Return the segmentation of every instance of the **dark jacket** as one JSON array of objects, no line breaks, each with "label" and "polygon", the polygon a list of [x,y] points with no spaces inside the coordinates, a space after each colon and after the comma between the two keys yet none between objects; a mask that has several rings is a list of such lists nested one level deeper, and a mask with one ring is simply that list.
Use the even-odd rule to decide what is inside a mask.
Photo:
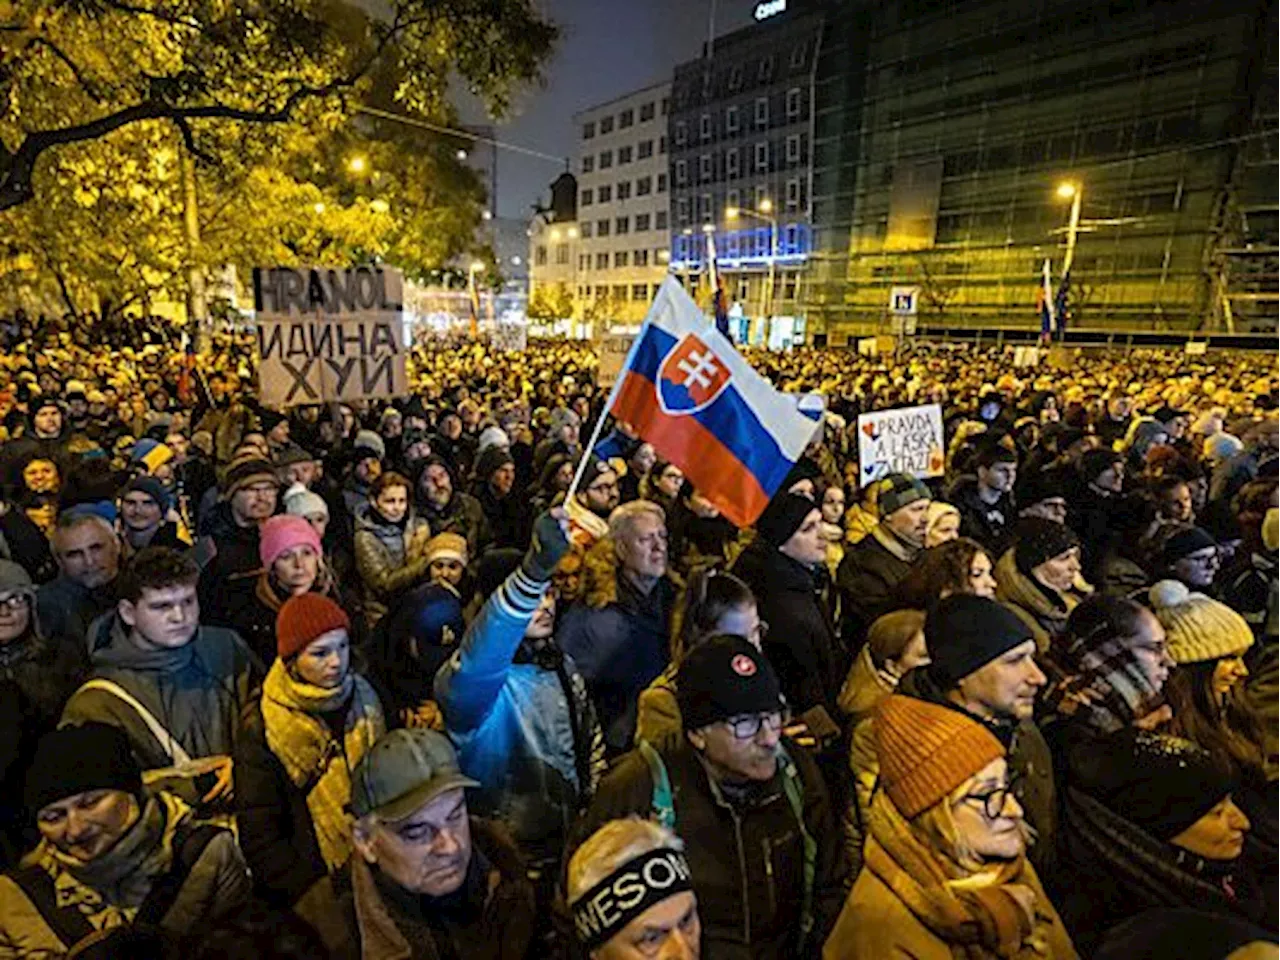
[{"label": "dark jacket", "polygon": [[36,584],[43,584],[53,579],[58,571],[50,549],[49,541],[36,525],[21,510],[0,499],[0,557],[17,563],[26,570]]},{"label": "dark jacket", "polygon": [[[709,777],[702,761],[684,738],[659,748],[671,785],[677,834],[684,839],[701,921],[704,953],[720,960],[804,960],[817,955],[841,908],[847,872],[837,822],[826,788],[812,759],[800,746],[786,744],[803,788],[805,829],[817,842],[813,902],[814,925],[803,954],[797,951],[804,884],[803,837],[782,786],[782,774],[750,791],[750,796],[732,800]],[[652,809],[653,783],[648,763],[637,750],[623,757],[605,778],[574,838],[581,842],[609,820],[630,815],[650,816]]]},{"label": "dark jacket", "polygon": [[[464,885],[444,902],[408,893],[357,855],[348,868],[335,876],[334,885],[338,900],[335,919],[341,920],[340,939],[328,938],[334,960],[438,960],[443,957],[464,957],[468,960],[526,960],[539,924],[535,910],[534,893],[518,851],[499,826],[473,817],[470,822],[473,854]],[[438,941],[443,934],[451,942],[442,948]]]},{"label": "dark jacket", "polygon": [[472,488],[471,493],[482,509],[491,537],[490,546],[497,548],[513,548],[522,549],[527,546],[526,513],[514,489],[505,498],[497,498],[488,482],[481,482]]},{"label": "dark jacket", "polygon": [[407,553],[408,546],[419,529],[428,525],[411,510],[399,525],[386,520],[369,504],[365,504],[356,513],[355,553],[357,567],[363,584],[364,612],[370,630],[385,615],[390,604],[410,588],[427,577],[428,566],[425,555],[410,558]]},{"label": "dark jacket", "polygon": [[958,478],[945,498],[960,512],[961,522],[960,533],[977,541],[993,556],[999,555],[1008,544],[1011,526],[1017,518],[1012,498],[1009,494],[1003,494],[995,504],[989,504],[980,497],[978,479],[970,474]]},{"label": "dark jacket", "polygon": [[1087,484],[1082,484],[1068,498],[1068,507],[1066,523],[1080,538],[1082,569],[1087,580],[1093,581],[1102,558],[1114,548],[1115,542],[1113,515],[1124,502],[1121,496],[1103,496]]},{"label": "dark jacket", "polygon": [[230,503],[223,501],[216,504],[202,530],[197,552],[204,561],[199,584],[199,596],[202,606],[214,604],[218,595],[234,577],[260,569],[260,532],[257,526],[241,527],[235,522]]},{"label": "dark jacket", "polygon": [[424,497],[417,499],[419,516],[428,522],[433,536],[443,533],[453,533],[464,537],[467,541],[470,558],[474,559],[487,547],[491,539],[487,520],[479,502],[473,496],[455,489],[444,509],[438,509]]},{"label": "dark jacket", "polygon": [[919,550],[896,537],[881,524],[858,542],[847,547],[837,571],[837,582],[842,604],[842,635],[850,651],[860,647],[870,626],[877,618],[893,609],[895,590],[910,570]]},{"label": "dark jacket", "polygon": [[567,612],[557,630],[556,643],[573,661],[588,685],[609,751],[619,753],[629,749],[633,743],[639,695],[669,664],[669,625],[677,591],[671,580],[661,577],[647,596],[640,593],[621,573],[616,577],[615,598],[607,604],[590,595]]},{"label": "dark jacket", "polygon": [[760,618],[771,626],[764,640],[764,650],[778,675],[784,693],[793,711],[798,714],[818,705],[824,706],[832,719],[840,716],[838,705],[839,695],[848,667],[845,650],[821,602],[814,572],[759,539],[738,558],[732,570],[753,590]]},{"label": "dark jacket", "polygon": [[42,586],[37,593],[36,611],[42,631],[48,636],[82,646],[86,644],[91,624],[100,617],[114,611],[117,603],[116,581],[91,590],[63,575]]}]

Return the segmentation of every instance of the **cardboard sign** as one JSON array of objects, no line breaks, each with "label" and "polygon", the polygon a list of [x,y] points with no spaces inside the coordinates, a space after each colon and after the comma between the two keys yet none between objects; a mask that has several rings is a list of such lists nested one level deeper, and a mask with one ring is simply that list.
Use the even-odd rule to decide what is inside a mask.
[{"label": "cardboard sign", "polygon": [[922,479],[942,476],[945,464],[945,445],[941,408],[938,403],[919,406],[879,411],[860,415],[858,422],[860,481],[865,484],[881,478],[890,473],[908,473]]},{"label": "cardboard sign", "polygon": [[1206,355],[1208,346],[1207,341],[1187,341],[1185,344],[1185,354],[1190,356],[1201,355]]},{"label": "cardboard sign", "polygon": [[340,270],[317,268],[255,268],[253,276],[257,329],[257,350],[260,402],[278,409],[294,405],[403,395],[407,392],[406,355],[402,314],[403,282],[400,271],[378,267],[360,267]]},{"label": "cardboard sign", "polygon": [[1040,360],[1040,351],[1038,347],[1034,346],[1026,346],[1015,346],[1013,364],[1015,368],[1029,368],[1037,366]]},{"label": "cardboard sign", "polygon": [[618,379],[633,341],[633,337],[614,335],[605,335],[599,339],[599,364],[597,372],[597,385],[604,389],[611,389]]}]

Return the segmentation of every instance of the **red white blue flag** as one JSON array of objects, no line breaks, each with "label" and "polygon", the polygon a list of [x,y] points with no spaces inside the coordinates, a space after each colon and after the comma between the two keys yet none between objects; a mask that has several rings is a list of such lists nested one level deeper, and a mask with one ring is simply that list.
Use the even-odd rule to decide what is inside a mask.
[{"label": "red white blue flag", "polygon": [[609,410],[618,420],[628,423],[666,459],[678,466],[701,493],[735,524],[745,527],[755,522],[818,428],[818,421],[799,407],[798,397],[775,390],[735,350],[729,340],[708,323],[698,307],[673,277],[662,284],[623,367]]}]

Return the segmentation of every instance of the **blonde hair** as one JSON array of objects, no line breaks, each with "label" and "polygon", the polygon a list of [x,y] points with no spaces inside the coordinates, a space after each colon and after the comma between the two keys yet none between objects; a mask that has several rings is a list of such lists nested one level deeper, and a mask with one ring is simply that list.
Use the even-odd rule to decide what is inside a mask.
[{"label": "blonde hair", "polygon": [[[967,794],[976,776],[976,772],[946,797],[911,820],[909,825],[919,838],[938,854],[965,873],[975,872],[986,867],[984,860],[966,841],[955,821],[953,809]],[[1018,828],[1022,837],[1024,852],[1033,843],[1036,835],[1034,830],[1022,816],[1018,821]]]},{"label": "blonde hair", "polygon": [[633,532],[636,521],[643,516],[651,516],[666,525],[666,515],[661,506],[651,501],[641,499],[622,504],[613,510],[608,519],[608,537],[615,541],[624,535],[630,536]]},{"label": "blonde hair", "polygon": [[570,905],[625,863],[652,851],[669,849],[681,853],[684,844],[673,832],[655,821],[633,816],[607,822],[579,847],[568,864],[567,898]]}]

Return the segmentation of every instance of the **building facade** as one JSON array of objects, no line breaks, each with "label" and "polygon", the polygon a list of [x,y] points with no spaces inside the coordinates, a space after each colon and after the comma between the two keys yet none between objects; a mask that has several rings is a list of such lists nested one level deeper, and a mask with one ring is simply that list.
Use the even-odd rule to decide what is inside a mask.
[{"label": "building facade", "polygon": [[[885,326],[893,287],[914,286],[921,327],[1038,327],[1036,300],[1049,261],[1052,291],[1058,289],[1069,245],[1074,248],[1069,281],[1070,324],[1078,328],[1185,330],[1274,323],[1276,226],[1276,18],[1274,1],[1136,0],[1122,4],[1099,0],[836,0],[819,72],[814,217],[821,223],[808,302],[812,328],[835,343]],[[1078,223],[1071,227],[1072,205],[1078,202]]]},{"label": "building facade", "polygon": [[741,318],[736,336],[785,343],[802,334],[805,267],[813,249],[812,156],[814,137],[814,81],[823,37],[825,4],[800,0],[774,0],[754,5],[754,24],[714,40],[702,58],[675,67],[672,86],[672,110],[669,120],[672,229],[671,269],[694,287],[707,279],[710,244],[714,246],[722,283]]},{"label": "building facade", "polygon": [[632,323],[642,318],[669,268],[669,176],[667,166],[667,120],[671,84],[664,82],[618,97],[574,114],[579,141],[576,165],[578,184],[578,218],[576,236],[569,238],[570,286],[579,318],[601,322]]}]

